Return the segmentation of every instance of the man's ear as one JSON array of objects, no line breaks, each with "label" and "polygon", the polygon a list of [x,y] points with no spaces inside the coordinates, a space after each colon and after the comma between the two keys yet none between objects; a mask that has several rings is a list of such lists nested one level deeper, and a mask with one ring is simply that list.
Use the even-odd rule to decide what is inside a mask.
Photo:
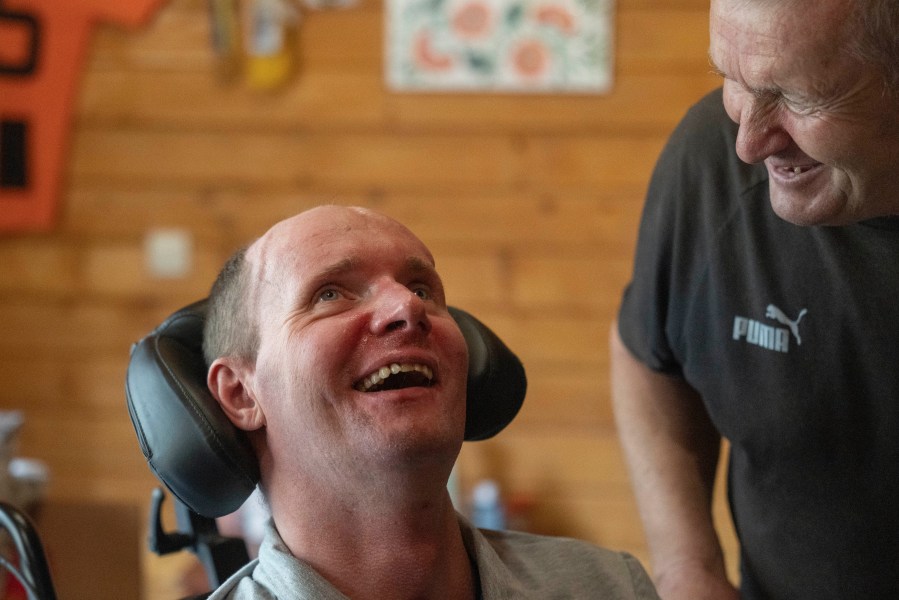
[{"label": "man's ear", "polygon": [[261,407],[256,400],[252,385],[253,366],[248,361],[230,357],[222,357],[215,360],[210,367],[207,376],[207,385],[213,397],[217,400],[223,411],[229,419],[237,428],[247,431],[253,431],[265,426],[265,416]]}]

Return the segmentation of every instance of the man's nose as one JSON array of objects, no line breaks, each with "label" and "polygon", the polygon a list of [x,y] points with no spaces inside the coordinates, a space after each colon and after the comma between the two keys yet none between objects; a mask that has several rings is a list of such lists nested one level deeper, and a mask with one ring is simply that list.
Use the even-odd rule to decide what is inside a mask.
[{"label": "man's nose", "polygon": [[783,109],[778,104],[777,99],[763,95],[757,95],[749,91],[734,89],[737,84],[731,84],[730,89],[726,89],[724,100],[727,113],[738,125],[738,132],[736,142],[736,152],[740,159],[749,164],[758,163],[788,148],[792,141],[788,132],[784,129],[780,113]]},{"label": "man's nose", "polygon": [[397,282],[391,282],[383,285],[377,292],[372,320],[372,329],[377,335],[399,330],[419,330],[423,332],[430,331],[431,325],[427,312],[427,308],[424,300],[412,290],[406,286]]}]

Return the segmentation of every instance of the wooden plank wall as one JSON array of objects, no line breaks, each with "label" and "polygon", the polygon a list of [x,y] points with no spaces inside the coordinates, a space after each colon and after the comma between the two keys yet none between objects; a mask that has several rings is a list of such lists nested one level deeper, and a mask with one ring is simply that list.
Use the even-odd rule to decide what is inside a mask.
[{"label": "wooden plank wall", "polygon": [[[52,498],[145,504],[154,482],[142,459],[124,406],[123,378],[130,345],[173,310],[203,295],[228,254],[279,219],[324,201],[375,207],[404,221],[433,248],[453,303],[470,310],[494,328],[519,354],[529,371],[530,393],[518,420],[496,440],[466,446],[459,465],[463,487],[482,475],[497,478],[508,495],[525,495],[533,501],[532,527],[538,531],[579,536],[647,558],[609,407],[607,333],[630,269],[642,198],[652,166],[669,132],[689,105],[718,83],[707,67],[707,0],[618,0],[615,19],[615,86],[606,96],[392,94],[382,82],[382,4],[369,0],[352,9],[305,13],[299,38],[302,71],[292,85],[274,96],[221,85],[214,75],[205,0],[171,0],[146,29],[132,33],[101,26],[95,36],[79,99],[59,225],[49,234],[0,237],[0,405],[27,413],[21,454],[43,458],[53,470]],[[193,234],[195,255],[189,278],[154,280],[145,269],[143,245],[148,229],[180,227]]]}]

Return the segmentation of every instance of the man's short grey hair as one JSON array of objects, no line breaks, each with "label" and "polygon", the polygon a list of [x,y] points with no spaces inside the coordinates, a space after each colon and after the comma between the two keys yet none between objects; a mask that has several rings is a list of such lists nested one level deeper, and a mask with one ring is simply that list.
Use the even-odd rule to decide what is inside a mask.
[{"label": "man's short grey hair", "polygon": [[253,304],[250,297],[251,273],[246,257],[247,246],[235,252],[224,265],[212,287],[209,297],[207,315],[204,327],[203,352],[207,367],[217,358],[227,356],[251,360],[255,360],[258,349],[258,328],[253,315]]},{"label": "man's short grey hair", "polygon": [[850,49],[853,54],[863,61],[876,65],[882,72],[886,90],[899,99],[899,0],[854,0],[854,28],[850,29],[852,40]]}]

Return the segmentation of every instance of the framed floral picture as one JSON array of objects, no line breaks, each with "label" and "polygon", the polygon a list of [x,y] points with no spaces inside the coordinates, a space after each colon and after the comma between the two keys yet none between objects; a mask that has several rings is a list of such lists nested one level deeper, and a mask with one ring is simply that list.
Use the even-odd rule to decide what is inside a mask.
[{"label": "framed floral picture", "polygon": [[562,93],[603,93],[609,91],[612,81],[612,20],[613,0],[386,0],[385,65],[387,84],[394,91],[440,91]]}]

